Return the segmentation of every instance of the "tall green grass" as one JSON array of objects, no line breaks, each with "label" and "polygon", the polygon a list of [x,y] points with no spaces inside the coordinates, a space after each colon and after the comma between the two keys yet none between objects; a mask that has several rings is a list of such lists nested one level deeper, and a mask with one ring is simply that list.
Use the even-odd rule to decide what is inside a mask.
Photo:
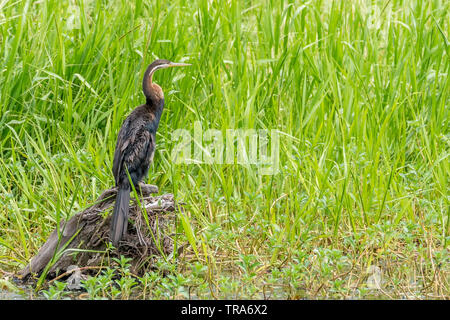
[{"label": "tall green grass", "polygon": [[[449,296],[449,132],[450,4],[445,1],[181,1],[53,1],[4,1],[0,3],[0,270],[7,274],[25,266],[60,220],[91,204],[103,190],[113,185],[111,167],[117,133],[128,112],[143,102],[141,84],[144,68],[157,57],[194,64],[190,68],[159,71],[154,79],[165,91],[166,106],[157,135],[157,150],[148,181],[186,203],[186,214],[180,217],[181,240],[191,245],[175,260],[177,271],[191,280],[207,279],[208,287],[196,286],[199,297],[215,297],[274,297],[383,297],[440,298]],[[204,130],[251,129],[279,130],[280,136],[280,173],[261,177],[255,167],[229,164],[175,164],[169,156],[176,143],[171,134],[178,128],[194,131],[194,122],[199,120]],[[383,271],[382,289],[370,289],[367,269],[374,264]],[[174,288],[168,296],[178,297],[180,287]]]}]

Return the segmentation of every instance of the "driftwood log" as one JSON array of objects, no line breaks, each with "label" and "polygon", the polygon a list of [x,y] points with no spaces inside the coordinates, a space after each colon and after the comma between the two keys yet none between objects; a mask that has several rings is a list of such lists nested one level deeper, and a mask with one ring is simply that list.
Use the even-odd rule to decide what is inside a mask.
[{"label": "driftwood log", "polygon": [[100,266],[107,266],[113,257],[125,256],[131,259],[131,271],[136,274],[142,274],[151,267],[154,256],[169,255],[173,252],[173,241],[171,237],[174,232],[174,221],[178,205],[175,201],[172,194],[166,194],[159,196],[150,195],[158,192],[158,187],[151,185],[140,185],[140,205],[134,201],[130,206],[128,229],[127,235],[122,240],[118,248],[111,248],[109,234],[112,208],[116,197],[117,189],[114,188],[104,191],[93,205],[82,211],[77,213],[67,221],[61,221],[60,226],[51,233],[48,239],[29,263],[18,275],[22,281],[27,281],[45,272],[48,279],[54,278],[59,275],[70,270],[74,265],[87,269],[94,269]]}]

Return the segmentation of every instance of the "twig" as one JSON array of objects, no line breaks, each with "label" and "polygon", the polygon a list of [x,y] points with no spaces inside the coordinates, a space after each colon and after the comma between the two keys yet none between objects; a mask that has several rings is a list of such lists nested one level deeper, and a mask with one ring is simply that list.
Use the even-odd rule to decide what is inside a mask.
[{"label": "twig", "polygon": [[60,279],[76,271],[88,270],[89,269],[98,269],[107,268],[107,266],[87,266],[83,267],[75,268],[65,272],[62,274],[48,281],[48,284],[50,284],[55,281]]}]

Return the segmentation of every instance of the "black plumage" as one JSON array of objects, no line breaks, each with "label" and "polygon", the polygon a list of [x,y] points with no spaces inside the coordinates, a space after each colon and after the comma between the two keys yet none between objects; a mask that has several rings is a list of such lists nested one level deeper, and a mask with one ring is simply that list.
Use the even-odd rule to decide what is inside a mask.
[{"label": "black plumage", "polygon": [[143,82],[143,89],[146,99],[146,103],[133,110],[125,120],[119,132],[114,155],[113,168],[113,172],[116,186],[118,190],[111,223],[111,232],[110,237],[113,245],[117,246],[127,230],[129,205],[131,186],[130,180],[137,190],[139,190],[139,183],[143,181],[146,177],[155,151],[155,138],[159,123],[164,107],[164,97],[162,89],[156,84],[152,82],[153,75],[156,70],[169,67],[182,66],[186,66],[189,64],[175,63],[161,59],[155,61],[148,66],[144,75]]}]

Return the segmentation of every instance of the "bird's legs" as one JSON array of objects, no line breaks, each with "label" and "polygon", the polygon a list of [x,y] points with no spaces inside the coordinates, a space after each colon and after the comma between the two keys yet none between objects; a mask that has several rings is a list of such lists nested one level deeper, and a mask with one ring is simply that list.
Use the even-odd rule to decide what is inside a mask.
[{"label": "bird's legs", "polygon": [[158,187],[156,185],[146,184],[142,181],[140,181],[138,185],[138,189],[137,187],[136,190],[139,190],[141,194],[145,194],[158,193],[159,191]]}]

